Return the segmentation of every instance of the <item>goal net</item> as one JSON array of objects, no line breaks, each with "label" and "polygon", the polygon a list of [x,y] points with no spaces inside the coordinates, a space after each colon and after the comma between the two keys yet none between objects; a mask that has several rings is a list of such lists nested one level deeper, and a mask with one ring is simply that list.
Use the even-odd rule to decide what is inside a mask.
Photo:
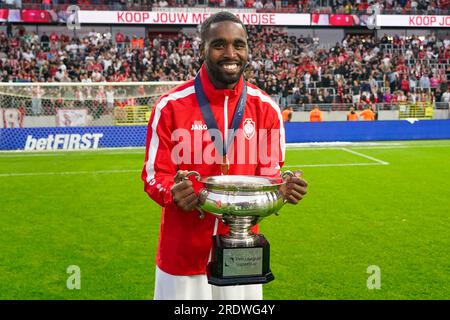
[{"label": "goal net", "polygon": [[[105,145],[98,144],[99,147],[132,146],[142,145],[142,132],[148,122],[152,108],[159,97],[181,82],[105,82],[103,83],[0,83],[0,146],[0,150],[36,150],[81,149],[89,144],[82,144],[83,134],[94,134],[88,128],[111,132],[107,138],[110,142]],[[58,143],[55,142],[55,134],[70,134],[65,140],[59,137]],[[105,134],[101,133],[104,141],[106,139]],[[140,137],[131,137],[136,134]],[[45,143],[42,139],[47,139]]]},{"label": "goal net", "polygon": [[[2,111],[7,110],[11,123],[4,123],[2,127],[43,127],[66,126],[101,126],[146,124],[152,106],[161,95],[179,83],[175,82],[123,82],[115,83],[0,83],[0,104]],[[19,113],[23,117],[22,121],[13,121],[12,113]]]}]

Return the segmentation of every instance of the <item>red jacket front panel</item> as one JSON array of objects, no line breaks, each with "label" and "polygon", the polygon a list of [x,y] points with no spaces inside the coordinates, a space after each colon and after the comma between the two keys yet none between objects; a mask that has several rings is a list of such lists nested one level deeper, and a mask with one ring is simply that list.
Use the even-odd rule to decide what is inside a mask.
[{"label": "red jacket front panel", "polygon": [[[159,268],[167,273],[175,275],[188,275],[205,274],[212,242],[216,217],[207,213],[204,219],[200,219],[198,211],[184,212],[174,205],[170,190],[174,183],[173,179],[178,170],[194,170],[200,173],[202,177],[221,175],[221,163],[211,163],[209,155],[215,155],[215,148],[207,129],[196,98],[193,79],[171,90],[160,98],[153,109],[148,126],[145,162],[142,174],[145,190],[153,200],[163,207],[156,261]],[[279,176],[284,160],[284,128],[279,108],[268,95],[253,85],[247,83],[247,97],[244,115],[239,128],[241,132],[239,138],[235,136],[233,147],[230,151],[230,175],[252,175]],[[224,133],[224,122],[226,117],[230,129],[235,109],[243,88],[243,77],[234,89],[214,89],[203,66],[200,71],[201,81],[222,137]],[[225,234],[229,229],[220,220],[216,234]],[[275,161],[268,161],[264,155],[269,154],[273,143]],[[196,193],[201,190],[202,184],[192,179]],[[270,151],[260,151],[261,139]],[[261,138],[268,131],[267,138]],[[186,147],[182,149],[180,142]]]}]

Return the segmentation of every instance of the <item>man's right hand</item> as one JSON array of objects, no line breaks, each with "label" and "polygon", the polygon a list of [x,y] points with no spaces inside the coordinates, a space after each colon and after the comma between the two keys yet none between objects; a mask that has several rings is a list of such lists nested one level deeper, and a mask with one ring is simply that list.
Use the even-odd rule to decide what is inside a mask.
[{"label": "man's right hand", "polygon": [[184,171],[179,170],[175,176],[174,179],[175,184],[172,186],[171,191],[175,205],[184,211],[192,211],[198,203],[198,197],[194,190],[192,182],[188,179],[184,179],[188,172],[188,171],[184,170]]}]

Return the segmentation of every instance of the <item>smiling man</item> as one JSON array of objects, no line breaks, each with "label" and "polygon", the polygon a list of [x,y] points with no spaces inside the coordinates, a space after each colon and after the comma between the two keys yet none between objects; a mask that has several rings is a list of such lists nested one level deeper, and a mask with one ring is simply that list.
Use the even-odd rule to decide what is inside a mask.
[{"label": "smiling man", "polygon": [[[153,109],[148,128],[145,161],[142,176],[145,190],[151,198],[163,207],[156,260],[155,288],[154,299],[262,299],[262,284],[218,287],[207,283],[206,269],[211,253],[213,235],[228,233],[228,228],[221,220],[210,214],[202,215],[196,210],[201,183],[184,179],[188,171],[198,171],[202,177],[218,175],[247,175],[280,177],[280,169],[284,162],[285,143],[283,122],[279,108],[266,93],[244,80],[243,73],[248,62],[247,32],[241,21],[232,13],[220,12],[213,15],[204,22],[201,29],[201,55],[204,62],[195,79],[188,81],[165,94],[160,98]],[[297,171],[296,176],[290,178],[282,191],[286,201],[295,204],[306,194],[306,183]],[[256,226],[253,231],[258,231]]]},{"label": "smiling man", "polygon": [[[206,20],[201,30],[201,37],[202,41],[201,54],[204,58],[205,62],[205,68],[211,82],[218,89],[233,89],[239,81],[241,76],[245,69],[248,61],[248,57],[247,34],[244,26],[236,17],[235,21],[226,21],[218,22],[213,24],[214,20]],[[227,13],[224,17],[229,15]]]}]

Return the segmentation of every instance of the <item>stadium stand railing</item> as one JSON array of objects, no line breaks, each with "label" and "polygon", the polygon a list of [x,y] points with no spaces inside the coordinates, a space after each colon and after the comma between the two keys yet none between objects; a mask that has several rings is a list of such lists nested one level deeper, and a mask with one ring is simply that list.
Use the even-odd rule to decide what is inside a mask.
[{"label": "stadium stand railing", "polygon": [[[311,111],[315,105],[319,106],[322,111],[332,112],[333,111],[350,111],[351,108],[355,108],[355,110],[360,111],[367,106],[371,106],[376,111],[399,111],[399,119],[414,117],[419,118],[432,118],[432,112],[435,108],[435,104],[431,102],[418,102],[414,103],[408,102],[396,102],[394,103],[370,103],[372,104],[362,103],[355,104],[349,103],[319,103],[297,104],[292,104],[288,106],[291,107],[296,111]],[[440,107],[435,109],[442,109],[445,110],[449,108],[449,103],[439,102],[441,103],[436,103]]]}]

